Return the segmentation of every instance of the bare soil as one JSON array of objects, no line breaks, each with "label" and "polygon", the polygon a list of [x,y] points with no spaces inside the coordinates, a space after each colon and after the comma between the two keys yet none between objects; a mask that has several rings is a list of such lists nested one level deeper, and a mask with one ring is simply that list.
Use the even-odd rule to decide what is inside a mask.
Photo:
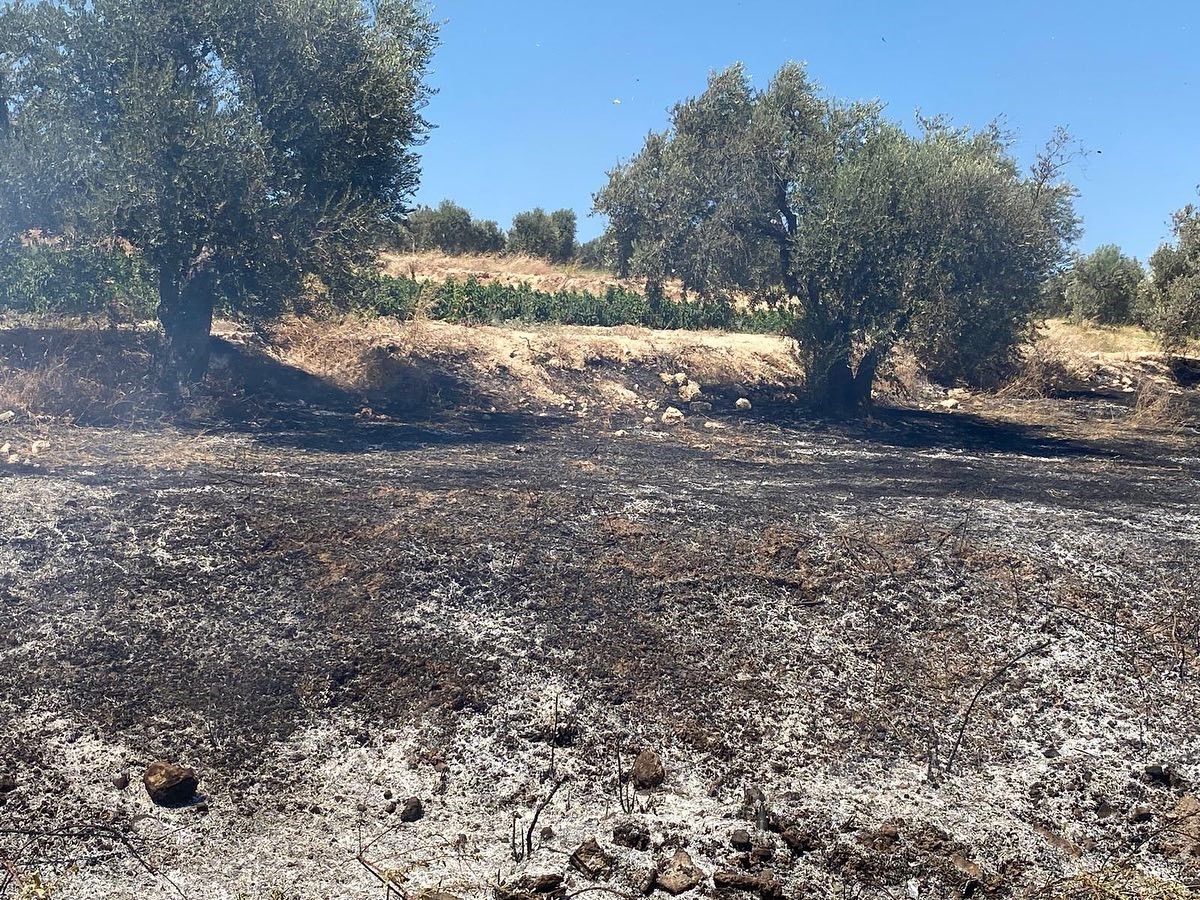
[{"label": "bare soil", "polygon": [[[786,897],[1192,897],[1200,887],[1200,575],[1200,467],[1193,391],[1183,395],[1187,416],[1164,431],[1114,427],[1132,416],[1135,397],[1119,384],[1064,399],[967,398],[951,412],[919,399],[851,425],[811,420],[796,411],[783,369],[749,362],[745,347],[654,348],[502,377],[461,347],[434,363],[372,336],[367,349],[410,365],[373,395],[354,373],[288,367],[286,341],[268,354],[222,343],[218,374],[239,385],[234,402],[169,421],[82,425],[23,414],[0,428],[19,461],[0,465],[0,897],[380,898],[435,889],[461,897],[488,896],[526,873],[564,874],[566,891],[636,895],[648,869],[685,848],[705,875],[694,895],[749,895],[712,875],[739,870],[778,884]],[[139,779],[158,758],[196,768],[202,796],[179,810],[153,806]],[[662,788],[638,792],[622,777],[643,748],[661,753],[667,776]],[[712,410],[688,408],[662,377],[681,364],[701,383]],[[567,857],[589,836],[616,862],[596,881]],[[634,822],[650,835],[643,850],[616,844],[613,828]],[[400,821],[406,798],[422,799],[423,818]],[[668,404],[685,408],[681,426],[660,423]],[[732,846],[736,829],[748,830],[754,853]],[[562,332],[512,340],[530,350]],[[402,385],[429,386],[415,405]]]}]

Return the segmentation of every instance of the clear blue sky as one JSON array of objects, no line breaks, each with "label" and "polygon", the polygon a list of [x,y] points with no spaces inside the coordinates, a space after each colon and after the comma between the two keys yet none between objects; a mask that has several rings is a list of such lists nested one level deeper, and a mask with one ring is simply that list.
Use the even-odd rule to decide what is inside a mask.
[{"label": "clear blue sky", "polygon": [[1067,126],[1094,153],[1071,174],[1082,193],[1078,208],[1084,220],[1083,250],[1112,241],[1144,260],[1168,233],[1169,213],[1195,198],[1200,178],[1200,0],[1145,0],[1139,3],[1071,0],[813,2],[809,0],[666,0],[500,2],[496,0],[433,0],[433,15],[444,24],[431,82],[440,91],[426,113],[437,126],[424,150],[423,181],[417,200],[432,204],[447,196],[507,227],[515,212],[535,206],[576,208],[583,240],[601,232],[603,221],[589,217],[592,193],[604,183],[606,171],[638,150],[647,131],[664,128],[671,103],[702,91],[708,72],[742,60],[760,85],[787,59],[806,61],[811,74],[832,94],[849,99],[881,98],[894,118],[911,125],[914,111],[948,114],[956,123],[981,126],[1000,114],[1020,136],[1019,153],[1026,161],[1058,123]]}]

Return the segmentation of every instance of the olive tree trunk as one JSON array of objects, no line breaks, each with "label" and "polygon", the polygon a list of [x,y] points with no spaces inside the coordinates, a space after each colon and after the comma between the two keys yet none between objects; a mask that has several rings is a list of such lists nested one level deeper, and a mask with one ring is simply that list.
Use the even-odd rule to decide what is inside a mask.
[{"label": "olive tree trunk", "polygon": [[191,269],[184,277],[176,277],[166,272],[160,273],[158,317],[165,333],[159,366],[161,387],[172,398],[182,398],[187,396],[191,388],[205,378],[209,362],[210,338],[214,308],[215,278],[208,265]]}]

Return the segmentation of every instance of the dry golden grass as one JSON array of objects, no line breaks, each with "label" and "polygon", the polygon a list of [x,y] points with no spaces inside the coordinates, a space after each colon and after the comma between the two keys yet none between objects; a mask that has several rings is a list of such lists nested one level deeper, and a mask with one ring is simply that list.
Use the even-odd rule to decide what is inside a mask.
[{"label": "dry golden grass", "polygon": [[1135,429],[1174,432],[1181,428],[1186,422],[1186,412],[1184,404],[1176,394],[1169,383],[1156,379],[1146,378],[1139,384],[1133,412],[1129,419],[1129,424]]},{"label": "dry golden grass", "polygon": [[1026,349],[1019,370],[998,393],[1000,397],[1015,399],[1035,399],[1052,397],[1059,392],[1078,385],[1089,376],[1088,365],[1075,355],[1065,350],[1059,345],[1043,340]]},{"label": "dry golden grass", "polygon": [[1103,326],[1085,322],[1078,323],[1062,319],[1051,319],[1046,322],[1040,331],[1040,340],[1069,354],[1135,357],[1144,354],[1158,355],[1161,351],[1157,341],[1151,333],[1136,325],[1116,326]]},{"label": "dry golden grass", "polygon": [[1180,883],[1166,880],[1144,872],[1131,865],[1116,865],[1094,872],[1085,873],[1057,882],[1035,895],[1044,900],[1185,900],[1196,896],[1192,889]]},{"label": "dry golden grass", "polygon": [[[452,278],[462,280],[472,277],[481,281],[493,281],[512,286],[527,283],[536,289],[552,293],[560,291],[576,291],[602,295],[610,286],[641,293],[645,285],[640,281],[618,278],[610,272],[591,269],[575,264],[556,264],[543,259],[522,255],[453,255],[438,251],[425,251],[417,253],[388,252],[381,255],[381,270],[387,275],[412,278],[419,281],[441,281]],[[676,298],[682,295],[678,285],[667,285],[667,295]]]},{"label": "dry golden grass", "polygon": [[24,419],[51,418],[79,422],[122,421],[156,413],[159,398],[153,384],[152,351],[142,336],[126,330],[108,329],[80,324],[65,323],[54,327],[12,329],[0,333],[0,411],[13,410]]}]

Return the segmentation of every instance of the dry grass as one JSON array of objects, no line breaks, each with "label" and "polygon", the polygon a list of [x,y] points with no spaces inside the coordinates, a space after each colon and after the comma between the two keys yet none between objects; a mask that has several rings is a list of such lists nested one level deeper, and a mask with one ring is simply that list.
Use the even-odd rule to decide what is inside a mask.
[{"label": "dry grass", "polygon": [[[451,255],[436,250],[416,253],[384,253],[381,257],[381,270],[387,275],[412,278],[419,281],[443,281],[451,278],[462,280],[472,277],[480,281],[493,281],[512,286],[526,284],[545,292],[572,291],[601,294],[612,286],[639,293],[644,289],[643,283],[637,280],[621,279],[609,272],[587,268],[574,263],[556,264],[543,259],[522,255]],[[666,293],[677,300],[683,294],[678,285],[668,285]]]},{"label": "dry grass", "polygon": [[1091,323],[1078,323],[1061,319],[1053,319],[1046,322],[1040,332],[1041,340],[1072,355],[1094,357],[1099,353],[1102,357],[1113,355],[1131,358],[1145,354],[1157,355],[1161,352],[1157,341],[1151,333],[1136,325],[1118,326],[1104,326]]},{"label": "dry grass", "polygon": [[153,412],[161,406],[153,382],[151,336],[126,329],[111,329],[79,324],[61,323],[53,327],[27,327],[0,331],[0,411],[13,410],[26,419],[53,418],[77,423],[127,421]]},{"label": "dry grass", "polygon": [[1196,896],[1190,888],[1177,882],[1165,880],[1146,873],[1131,865],[1115,865],[1101,870],[1081,874],[1057,883],[1037,895],[1045,900],[1185,900]]},{"label": "dry grass", "polygon": [[1138,388],[1133,412],[1129,420],[1130,425],[1138,430],[1176,431],[1184,425],[1186,420],[1186,410],[1183,402],[1175,393],[1170,384],[1161,380],[1148,378],[1142,380]]},{"label": "dry grass", "polygon": [[1088,375],[1081,371],[1081,360],[1054,343],[1042,340],[1025,351],[1020,368],[1016,374],[999,392],[999,397],[1014,399],[1039,399],[1052,397],[1065,389],[1078,386]]}]

